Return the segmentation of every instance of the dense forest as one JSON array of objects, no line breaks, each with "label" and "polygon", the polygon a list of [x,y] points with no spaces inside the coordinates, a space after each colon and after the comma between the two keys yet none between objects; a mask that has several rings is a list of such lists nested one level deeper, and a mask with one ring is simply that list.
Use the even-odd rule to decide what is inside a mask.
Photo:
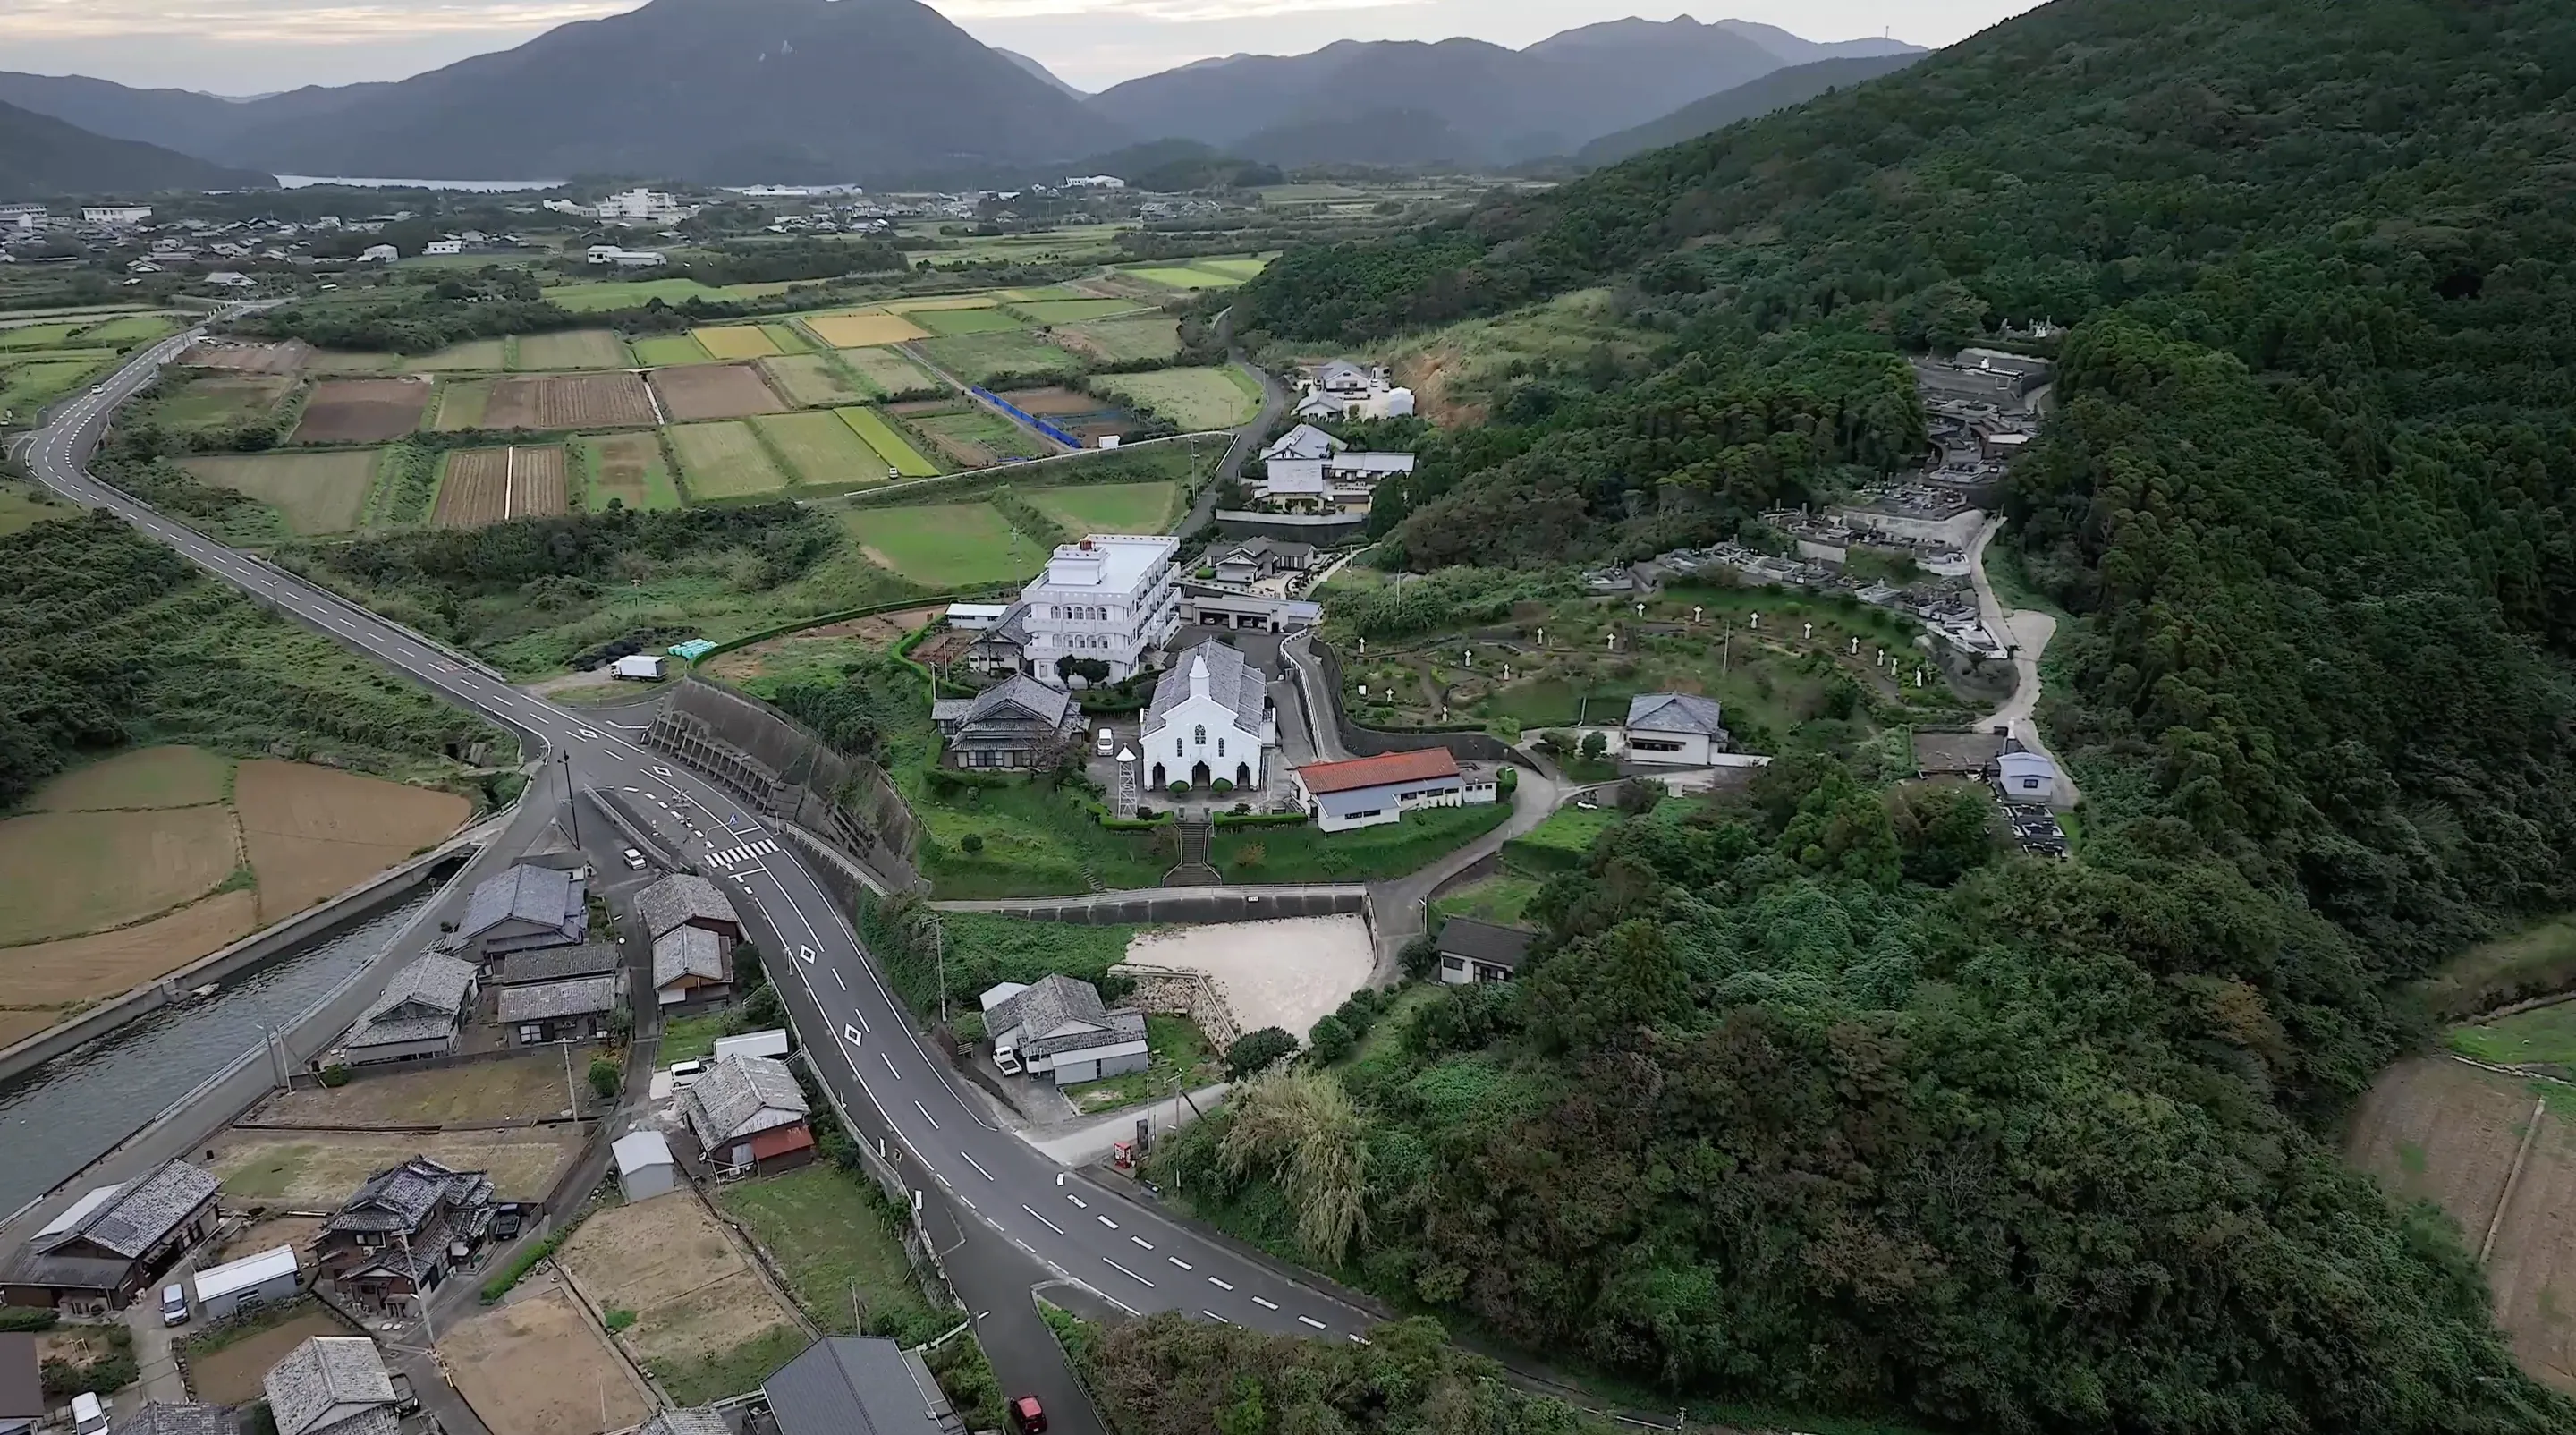
[{"label": "dense forest", "polygon": [[68,764],[130,743],[189,742],[243,754],[326,755],[384,772],[466,755],[483,743],[495,761],[510,761],[515,749],[497,731],[251,603],[180,556],[100,512],[37,525],[0,539],[0,770],[0,809],[14,803]]},{"label": "dense forest", "polygon": [[[1243,292],[1247,319],[1280,340],[1347,343],[1598,287],[1660,345],[1649,365],[1533,366],[1480,426],[1431,438],[1414,484],[1390,495],[1386,551],[1419,569],[1628,552],[1737,530],[1758,506],[1912,459],[1922,438],[1902,356],[2065,323],[2055,415],[2007,484],[2008,537],[2031,576],[2070,611],[2042,716],[2086,783],[2086,844],[2073,866],[1925,859],[1908,797],[1822,757],[1781,763],[1746,804],[1632,821],[1541,903],[1542,953],[1515,989],[1448,996],[1358,1066],[1296,1079],[1167,1152],[1167,1170],[1230,1219],[1389,1292],[1665,1385],[2010,1431],[2528,1431],[2576,1429],[2576,1410],[2513,1372],[2459,1233],[2434,1212],[2399,1210],[2335,1157],[2339,1114],[2421,1027],[2402,986],[2473,939],[2576,901],[2576,533],[2576,209],[2565,201],[2576,11],[2543,2],[2060,0],[1890,77],[1392,243],[1293,253]],[[1299,1223],[1326,1179],[1357,1183],[1348,1224]],[[1342,1142],[1365,1153],[1350,1174],[1304,1162]]]}]

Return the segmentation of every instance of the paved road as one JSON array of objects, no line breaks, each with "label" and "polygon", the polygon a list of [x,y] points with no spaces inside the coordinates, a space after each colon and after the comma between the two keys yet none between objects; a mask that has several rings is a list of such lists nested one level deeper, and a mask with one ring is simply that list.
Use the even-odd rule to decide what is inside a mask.
[{"label": "paved road", "polygon": [[2010,647],[2016,680],[2012,696],[2003,706],[1977,723],[1981,731],[2003,726],[2028,749],[2049,758],[2061,777],[2055,807],[2072,809],[2081,800],[2071,770],[2048,749],[2035,721],[2035,709],[2043,690],[2040,663],[2057,625],[2053,615],[2034,609],[2008,610],[2002,605],[1990,582],[1986,567],[1986,551],[2007,520],[1998,515],[1980,529],[1969,554],[1981,618],[1991,636]]},{"label": "paved road", "polygon": [[638,746],[626,731],[518,690],[493,671],[266,562],[225,547],[90,478],[82,467],[113,406],[147,383],[194,336],[184,335],[145,352],[104,387],[63,406],[50,426],[11,445],[41,482],[74,502],[107,509],[260,601],[501,725],[531,736],[582,788],[617,791],[650,817],[682,854],[730,888],[750,919],[776,934],[772,969],[819,1072],[854,1113],[875,1113],[926,1193],[947,1193],[984,1229],[1020,1255],[1030,1282],[1043,1272],[1084,1285],[1129,1312],[1174,1310],[1283,1333],[1358,1339],[1369,1316],[1266,1266],[1248,1254],[1145,1211],[1121,1210],[1101,1191],[992,1123],[922,1040],[844,916],[774,827],[707,782]]}]

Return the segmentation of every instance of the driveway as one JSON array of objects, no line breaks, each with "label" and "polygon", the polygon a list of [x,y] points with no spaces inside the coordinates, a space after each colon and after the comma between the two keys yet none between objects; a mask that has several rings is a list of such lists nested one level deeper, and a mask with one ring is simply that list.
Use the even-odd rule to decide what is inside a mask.
[{"label": "driveway", "polygon": [[1990,634],[2009,649],[2016,679],[2012,698],[1977,724],[1982,731],[2002,727],[2025,748],[2050,759],[2061,777],[2055,807],[2062,811],[2074,808],[2081,800],[2072,772],[2048,747],[2033,717],[2042,692],[2041,660],[2057,626],[2053,615],[2034,609],[2007,609],[1996,595],[1986,570],[1987,549],[2007,520],[2000,516],[1991,519],[1979,532],[1970,551],[1972,577],[1982,619]]}]

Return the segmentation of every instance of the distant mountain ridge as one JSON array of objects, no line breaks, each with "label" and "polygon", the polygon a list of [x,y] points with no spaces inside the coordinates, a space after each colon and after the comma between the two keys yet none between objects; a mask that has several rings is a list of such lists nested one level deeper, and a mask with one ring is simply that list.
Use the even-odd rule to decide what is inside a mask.
[{"label": "distant mountain ridge", "polygon": [[274,175],[229,168],[134,140],[96,134],[63,120],[0,102],[0,201],[18,201],[78,195],[139,194],[181,189],[226,189],[275,187]]},{"label": "distant mountain ridge", "polygon": [[1924,51],[1827,59],[1785,68],[1693,103],[1655,121],[1593,141],[1574,156],[1580,163],[1595,167],[1615,163],[1638,154],[1690,140],[1735,123],[1803,103],[1833,91],[1902,70],[1922,60]]}]

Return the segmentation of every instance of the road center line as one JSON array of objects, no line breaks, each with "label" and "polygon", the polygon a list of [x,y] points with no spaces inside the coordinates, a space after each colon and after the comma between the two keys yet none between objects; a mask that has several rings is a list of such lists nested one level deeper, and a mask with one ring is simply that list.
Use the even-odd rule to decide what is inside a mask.
[{"label": "road center line", "polygon": [[996,1180],[991,1173],[980,1165],[970,1153],[960,1149],[958,1154],[983,1176],[989,1182]]},{"label": "road center line", "polygon": [[1279,1309],[1276,1303],[1255,1295],[1252,1300],[1256,1305],[1268,1310],[1275,1311]]},{"label": "road center line", "polygon": [[1125,1267],[1115,1260],[1103,1257],[1105,1263],[1109,1264],[1112,1268],[1150,1288],[1154,1288],[1154,1282]]},{"label": "road center line", "polygon": [[1221,1289],[1231,1292],[1234,1288],[1230,1283],[1214,1276],[1207,1277],[1210,1284],[1214,1285]]},{"label": "road center line", "polygon": [[1175,1257],[1167,1257],[1171,1264],[1185,1272],[1189,1272],[1194,1269],[1190,1264]]},{"label": "road center line", "polygon": [[914,1103],[917,1109],[935,1130],[940,1129],[940,1124],[930,1114],[920,1101],[916,1099]]},{"label": "road center line", "polygon": [[1326,1324],[1307,1315],[1300,1315],[1297,1319],[1301,1323],[1318,1330],[1327,1329]]},{"label": "road center line", "polygon": [[1103,1213],[1095,1218],[1105,1227],[1113,1231],[1119,1229],[1117,1223]]},{"label": "road center line", "polygon": [[1065,1235],[1069,1233],[1029,1205],[1023,1204],[1022,1209],[1059,1235]]}]

